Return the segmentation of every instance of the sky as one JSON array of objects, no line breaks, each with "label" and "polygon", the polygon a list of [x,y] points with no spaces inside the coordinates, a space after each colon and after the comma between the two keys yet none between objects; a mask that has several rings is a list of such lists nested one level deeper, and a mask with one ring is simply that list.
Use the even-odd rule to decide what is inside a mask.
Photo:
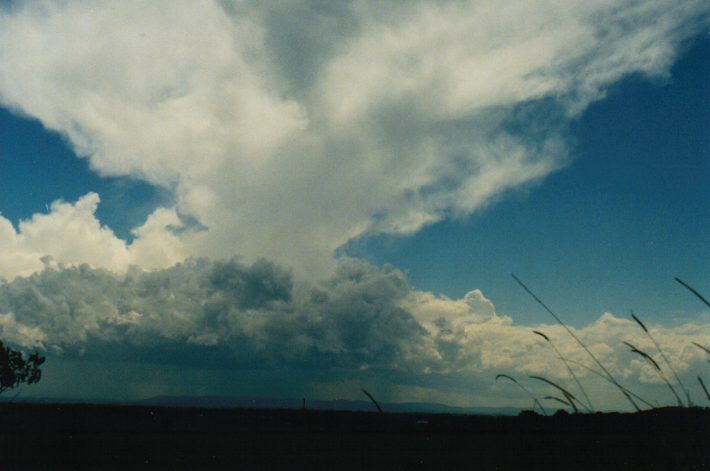
[{"label": "sky", "polygon": [[[333,1],[257,2],[253,1],[0,2],[0,339],[27,351],[36,349],[49,357],[41,383],[21,390],[24,395],[94,399],[137,399],[160,395],[238,395],[358,399],[363,386],[385,401],[424,401],[466,406],[530,406],[528,397],[513,384],[495,380],[496,374],[511,374],[541,397],[551,392],[528,376],[540,375],[575,387],[566,367],[534,329],[545,332],[566,357],[590,367],[595,363],[510,275],[515,273],[571,326],[616,378],[656,404],[674,403],[674,396],[651,366],[622,343],[628,341],[660,358],[651,340],[630,318],[631,308],[649,326],[691,396],[699,403],[704,397],[695,377],[708,374],[707,354],[692,344],[710,345],[710,310],[672,277],[678,276],[702,292],[710,293],[710,164],[710,8],[705,1],[488,1]],[[631,406],[623,395],[582,366],[573,367],[599,409],[626,410]]]}]

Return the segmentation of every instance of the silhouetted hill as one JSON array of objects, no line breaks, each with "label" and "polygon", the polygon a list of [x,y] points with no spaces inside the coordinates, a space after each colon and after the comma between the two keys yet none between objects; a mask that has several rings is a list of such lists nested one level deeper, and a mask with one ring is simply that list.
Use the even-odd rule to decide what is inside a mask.
[{"label": "silhouetted hill", "polygon": [[[176,407],[199,407],[277,409],[304,409],[303,399],[291,398],[238,397],[218,396],[157,396],[149,399],[137,402],[137,404]],[[435,403],[381,403],[382,408],[387,412],[414,412],[479,415],[517,415],[521,409],[504,407],[496,408],[480,407],[470,408],[458,407]],[[355,411],[369,412],[377,410],[370,401],[348,400],[313,400],[305,399],[305,409],[312,410]]]}]

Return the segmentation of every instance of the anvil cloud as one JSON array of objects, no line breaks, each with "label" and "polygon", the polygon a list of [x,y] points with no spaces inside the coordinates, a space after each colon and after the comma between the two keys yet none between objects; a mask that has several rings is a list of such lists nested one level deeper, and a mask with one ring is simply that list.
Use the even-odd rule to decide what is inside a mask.
[{"label": "anvil cloud", "polygon": [[[510,190],[539,180],[568,162],[566,125],[616,81],[632,73],[663,79],[682,43],[707,21],[708,7],[704,1],[508,1],[389,2],[386,7],[368,0],[327,2],[169,1],[49,1],[12,3],[0,10],[0,103],[65,136],[77,155],[89,159],[92,169],[104,176],[131,176],[172,190],[176,206],[158,209],[136,233],[136,240],[165,238],[167,248],[157,257],[101,231],[88,208],[97,201],[90,195],[73,207],[60,203],[53,208],[63,214],[26,222],[18,234],[3,228],[4,277],[41,269],[40,257],[50,255],[58,261],[125,270],[130,264],[163,269],[189,256],[268,258],[290,267],[299,275],[323,276],[334,268],[333,252],[351,239],[374,233],[409,234],[432,222],[473,213]],[[69,221],[88,237],[85,254],[65,246],[52,235],[65,230]],[[200,223],[175,238],[173,228],[186,218]],[[37,227],[44,224],[44,248],[36,249]]]}]

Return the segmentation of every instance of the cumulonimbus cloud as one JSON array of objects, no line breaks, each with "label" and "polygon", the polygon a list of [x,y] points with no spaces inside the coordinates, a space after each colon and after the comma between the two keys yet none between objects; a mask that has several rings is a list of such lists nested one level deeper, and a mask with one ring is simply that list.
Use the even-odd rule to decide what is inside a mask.
[{"label": "cumulonimbus cloud", "polygon": [[[541,323],[534,326],[516,325],[510,317],[497,314],[494,305],[477,289],[456,300],[413,289],[401,272],[391,267],[378,268],[357,259],[341,258],[332,277],[306,289],[296,287],[291,272],[263,259],[248,265],[235,259],[216,261],[194,258],[164,270],[146,271],[134,268],[122,275],[84,265],[67,268],[52,262],[41,272],[0,285],[0,338],[12,344],[49,353],[54,361],[68,360],[109,363],[119,361],[162,369],[177,367],[203,369],[220,368],[238,377],[250,371],[297,370],[304,373],[300,381],[315,390],[323,382],[347,381],[365,373],[386,378],[391,388],[425,386],[430,390],[419,398],[457,402],[456,395],[469,386],[488,398],[506,394],[494,377],[500,373],[512,374],[525,381],[527,375],[542,375],[565,384],[572,382],[565,368],[549,345],[531,331],[535,328],[550,336],[563,356],[592,368],[596,366],[560,326]],[[652,398],[671,402],[657,373],[623,344],[625,340],[658,357],[658,352],[643,331],[631,320],[605,313],[596,321],[574,331],[621,382],[634,389],[649,390]],[[690,323],[671,327],[649,326],[676,370],[699,397],[694,375],[701,374],[707,355],[691,343],[710,344],[710,324]],[[606,384],[597,385],[603,403],[610,407],[625,407],[624,398]],[[600,381],[586,369],[575,365],[578,376],[586,382]],[[508,389],[509,401],[515,401],[517,391]]]},{"label": "cumulonimbus cloud", "polygon": [[[46,254],[65,264],[85,262],[122,272],[134,263],[147,268],[166,267],[188,256],[230,257],[236,253],[251,260],[266,256],[305,276],[325,276],[334,266],[333,252],[349,240],[370,232],[410,233],[443,218],[470,214],[511,189],[537,181],[567,162],[566,125],[617,80],[631,73],[664,78],[681,44],[707,22],[710,8],[703,0],[605,1],[512,1],[501,7],[497,1],[389,2],[387,7],[369,0],[324,2],[176,1],[62,1],[16,2],[0,10],[0,103],[65,136],[79,157],[88,158],[92,169],[103,175],[136,177],[174,191],[176,208],[165,208],[137,232],[152,231],[154,248],[163,236],[170,252],[156,258],[153,250],[134,250],[126,257],[127,244],[94,227],[97,238],[83,242],[117,247],[113,257],[90,256],[101,247],[88,248],[86,258],[74,257],[76,251],[45,238],[45,247],[27,251],[29,242],[19,243],[17,253],[6,255],[3,272],[6,277],[41,268],[40,258]],[[150,229],[180,214],[196,219],[205,230],[176,232]],[[33,239],[29,228],[64,220],[58,214],[26,223],[16,235],[3,228],[1,244],[11,246],[13,237]]]}]

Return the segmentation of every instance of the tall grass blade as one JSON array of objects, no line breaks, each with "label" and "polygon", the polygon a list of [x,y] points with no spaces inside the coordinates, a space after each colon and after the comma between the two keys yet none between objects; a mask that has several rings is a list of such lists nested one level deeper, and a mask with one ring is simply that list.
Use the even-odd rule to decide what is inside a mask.
[{"label": "tall grass blade", "polygon": [[569,402],[565,400],[555,396],[545,396],[544,399],[553,400],[554,400],[563,404],[569,407],[572,407],[572,404]]},{"label": "tall grass blade", "polygon": [[697,376],[697,378],[708,400],[709,402],[710,400],[710,394],[703,381],[701,377],[699,376]]},{"label": "tall grass blade", "polygon": [[[693,344],[707,353],[710,354],[710,349],[696,342],[692,342],[692,344]],[[710,361],[709,359],[708,361]]]},{"label": "tall grass blade", "polygon": [[692,287],[677,277],[674,277],[675,280],[687,289],[697,297],[706,305],[710,308],[710,302],[702,295],[696,290]]},{"label": "tall grass blade", "polygon": [[371,401],[375,406],[379,412],[379,413],[383,414],[384,412],[376,400],[367,390],[363,389],[362,390],[362,391]]},{"label": "tall grass blade", "polygon": [[669,388],[676,399],[679,406],[683,406],[684,405],[681,399],[667,378],[660,366],[650,355],[631,344],[631,343],[625,341],[621,343],[623,343],[629,347],[633,353],[639,354],[641,356],[654,366],[659,376]]},{"label": "tall grass blade", "polygon": [[631,310],[631,315],[634,320],[640,325],[654,345],[668,367],[671,371],[679,387],[685,394],[688,406],[692,406],[692,402],[689,391],[684,385],[680,379],[675,369],[671,363],[668,359],[658,343],[645,326],[635,314]]},{"label": "tall grass blade", "polygon": [[660,372],[662,371],[658,363],[649,355],[643,351],[640,350],[629,342],[623,341],[622,343],[629,347],[632,352],[638,354],[644,358],[653,365],[656,370]]},{"label": "tall grass blade", "polygon": [[533,406],[533,411],[536,404],[539,407],[544,415],[547,416],[546,411],[542,405],[534,395],[526,388],[513,377],[506,374],[498,374],[495,379],[497,380],[501,378],[507,379],[513,382],[531,397],[534,401]]},{"label": "tall grass blade", "polygon": [[609,379],[622,393],[632,405],[637,412],[641,410],[631,397],[596,357],[563,321],[539,298],[516,276],[513,273],[512,276],[517,283],[556,320],[568,333],[587,353],[600,368]]},{"label": "tall grass blade", "polygon": [[509,380],[519,385],[520,383],[512,377],[506,374],[497,374],[495,378],[497,380],[501,378],[504,378]]},{"label": "tall grass blade", "polygon": [[649,332],[648,330],[642,321],[631,311],[631,316],[636,323],[647,333]]},{"label": "tall grass blade", "polygon": [[565,358],[563,357],[561,353],[547,335],[540,331],[534,330],[533,329],[533,333],[540,336],[548,342],[558,356],[563,362],[576,383],[578,387],[584,396],[587,404],[581,404],[590,412],[594,413],[594,408],[592,403],[584,388],[576,375]]},{"label": "tall grass blade", "polygon": [[576,397],[566,389],[550,380],[543,377],[531,375],[530,378],[542,381],[554,387],[563,393],[567,400],[574,410],[575,414],[579,412],[577,407],[575,403]]},{"label": "tall grass blade", "polygon": [[532,331],[532,332],[537,335],[541,336],[542,338],[548,342],[552,342],[551,341],[547,335],[542,332],[535,330]]},{"label": "tall grass blade", "polygon": [[[585,369],[608,382],[613,384],[609,378],[601,372],[582,363],[576,361],[569,358],[564,358],[569,362],[577,365]],[[651,408],[655,408],[658,406],[651,403],[632,391],[627,388],[623,386],[619,385],[622,389],[626,393],[635,398],[647,406]]]},{"label": "tall grass blade", "polygon": [[[573,364],[575,364],[583,368],[610,383],[613,384],[609,378],[601,372],[582,363],[576,361],[569,358],[565,358],[565,360]],[[651,408],[655,408],[658,406],[651,403],[632,391],[625,387],[621,385],[619,385],[622,389],[626,393],[635,398],[647,406]]]}]

